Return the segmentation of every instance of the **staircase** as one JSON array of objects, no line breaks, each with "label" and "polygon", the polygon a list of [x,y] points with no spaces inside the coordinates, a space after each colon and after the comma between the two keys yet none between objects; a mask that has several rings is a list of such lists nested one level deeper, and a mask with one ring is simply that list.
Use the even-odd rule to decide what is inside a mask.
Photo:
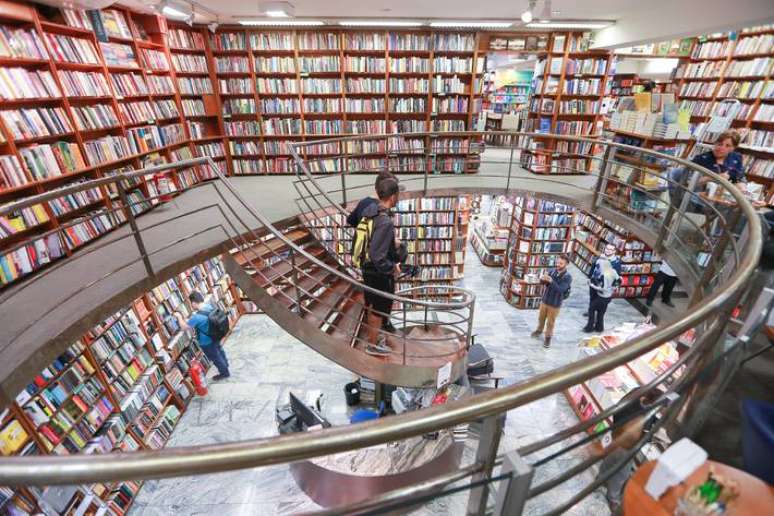
[{"label": "staircase", "polygon": [[[288,332],[327,358],[355,373],[385,384],[413,387],[436,385],[439,369],[451,363],[451,382],[460,377],[465,371],[469,324],[443,324],[428,320],[429,308],[420,301],[394,302],[393,325],[398,329],[395,334],[385,334],[392,353],[382,356],[373,356],[365,353],[367,327],[363,291],[358,282],[345,267],[342,259],[323,246],[300,219],[282,231],[282,238],[274,234],[256,238],[233,250],[224,261],[226,268],[245,295]],[[458,303],[460,307],[453,310],[458,317],[449,320],[467,321],[472,312],[472,303]]]}]

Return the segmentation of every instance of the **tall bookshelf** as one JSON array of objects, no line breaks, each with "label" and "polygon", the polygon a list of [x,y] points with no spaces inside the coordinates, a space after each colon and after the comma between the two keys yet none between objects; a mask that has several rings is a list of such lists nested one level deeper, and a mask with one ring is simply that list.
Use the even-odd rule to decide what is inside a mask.
[{"label": "tall bookshelf", "polygon": [[[189,371],[191,360],[198,359],[206,368],[208,363],[198,346],[185,336],[170,313],[176,310],[188,315],[192,309],[187,298],[192,289],[198,289],[226,309],[233,324],[244,310],[238,300],[236,288],[218,258],[213,258],[182,273],[159,285],[87,332],[47,367],[40,372],[3,412],[0,424],[0,448],[5,455],[100,453],[161,448],[165,445],[194,393]],[[65,509],[58,509],[62,514],[94,512],[105,508],[113,514],[125,514],[142,483],[118,482],[68,488],[71,497]],[[46,488],[4,488],[0,495],[6,498],[5,502],[29,513],[37,512],[48,503]]]},{"label": "tall bookshelf", "polygon": [[774,193],[774,114],[774,87],[771,80],[774,67],[774,28],[770,25],[743,29],[738,33],[716,34],[700,38],[694,46],[689,63],[679,66],[676,75],[681,109],[688,109],[691,113],[691,123],[703,124],[709,121],[711,116],[725,116],[729,107],[721,102],[725,99],[737,99],[742,105],[731,125],[745,136],[738,150],[743,154],[748,180],[763,184],[769,195]]},{"label": "tall bookshelf", "polygon": [[500,288],[503,295],[510,304],[520,309],[534,309],[539,308],[544,288],[539,279],[541,275],[554,267],[559,256],[570,252],[575,207],[540,198],[516,196],[512,201],[512,212],[509,240],[504,262]]},{"label": "tall bookshelf", "polygon": [[[533,79],[533,95],[530,105],[528,129],[534,132],[591,137],[599,137],[603,120],[601,109],[602,101],[608,91],[608,82],[614,71],[614,61],[611,52],[587,50],[588,39],[582,32],[553,32],[547,50],[538,61]],[[530,139],[520,157],[521,165],[529,171],[538,174],[582,174],[591,169],[593,155],[600,151],[597,147],[587,143],[571,142],[559,142],[549,137],[535,137]]]},{"label": "tall bookshelf", "polygon": [[485,214],[480,213],[473,219],[469,233],[471,244],[478,257],[483,265],[494,267],[499,267],[503,266],[509,240],[512,215],[512,206],[503,195],[493,200],[494,206],[490,206],[489,213]]},{"label": "tall bookshelf", "polygon": [[588,276],[594,259],[602,254],[605,246],[609,243],[614,245],[622,262],[621,279],[621,285],[614,290],[613,297],[624,298],[637,298],[647,296],[655,275],[659,270],[661,258],[648,246],[629,232],[624,228],[587,212],[579,212],[576,218],[576,230],[574,231],[572,261],[582,272]]}]

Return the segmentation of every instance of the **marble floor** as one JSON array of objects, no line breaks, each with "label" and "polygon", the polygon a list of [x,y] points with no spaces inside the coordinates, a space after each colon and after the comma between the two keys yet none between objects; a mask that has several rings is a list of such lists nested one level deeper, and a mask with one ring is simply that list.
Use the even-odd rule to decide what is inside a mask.
[{"label": "marble floor", "polygon": [[[320,390],[327,401],[324,411],[334,423],[347,420],[341,387],[353,378],[353,374],[320,356],[289,335],[266,316],[252,315],[242,317],[225,344],[231,364],[232,376],[228,381],[211,384],[209,394],[205,398],[196,397],[182,417],[169,443],[169,447],[220,443],[275,435],[274,411],[278,400],[286,400],[289,388],[297,393]],[[574,288],[559,317],[552,347],[547,350],[528,335],[536,325],[537,310],[518,311],[504,301],[498,290],[501,269],[482,266],[471,247],[466,254],[464,286],[473,290],[477,296],[474,328],[478,342],[484,344],[495,360],[495,372],[512,385],[576,359],[588,296],[585,278],[577,269],[573,269]],[[130,512],[131,516],[211,514],[217,512],[219,516],[291,514],[318,508],[296,485],[286,465],[196,477],[184,477],[146,482]],[[500,449],[504,453],[578,422],[563,395],[555,395],[509,412]],[[595,472],[586,472],[527,504],[526,514],[540,514],[566,500],[591,480]],[[460,493],[433,501],[415,512],[422,515],[464,514],[466,494]],[[551,478],[586,456],[582,449],[554,461],[535,472],[537,481]],[[622,322],[640,320],[641,316],[624,300],[614,300],[609,307],[606,324],[610,327]],[[609,514],[603,495],[598,491],[573,508],[569,514]],[[471,460],[475,446],[475,441],[468,443],[464,460]]]}]

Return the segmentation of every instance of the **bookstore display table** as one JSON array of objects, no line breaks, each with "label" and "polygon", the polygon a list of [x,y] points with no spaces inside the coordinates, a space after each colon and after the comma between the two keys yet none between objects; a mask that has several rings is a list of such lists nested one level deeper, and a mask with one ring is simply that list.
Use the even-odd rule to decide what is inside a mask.
[{"label": "bookstore display table", "polygon": [[623,502],[624,516],[665,516],[674,514],[678,501],[686,492],[689,488],[704,481],[707,476],[710,465],[720,475],[738,483],[740,495],[728,505],[730,514],[747,515],[758,515],[769,514],[774,504],[774,487],[745,472],[723,464],[709,460],[688,477],[687,481],[669,489],[659,500],[655,500],[649,496],[645,490],[645,485],[656,464],[653,460],[640,466],[626,484]]}]

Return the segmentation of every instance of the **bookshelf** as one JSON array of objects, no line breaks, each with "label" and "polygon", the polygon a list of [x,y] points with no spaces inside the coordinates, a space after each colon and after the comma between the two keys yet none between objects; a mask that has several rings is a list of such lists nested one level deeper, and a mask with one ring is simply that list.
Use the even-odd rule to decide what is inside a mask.
[{"label": "bookshelf", "polygon": [[[453,284],[464,277],[464,263],[470,211],[470,199],[466,196],[446,196],[442,197],[427,197],[406,199],[399,201],[394,210],[394,221],[397,237],[407,245],[409,255],[406,264],[420,266],[420,273],[418,277],[401,281],[396,284],[396,290],[410,288],[426,284]],[[441,297],[447,295],[447,291],[439,290],[431,295]]]},{"label": "bookshelf", "polygon": [[[195,392],[189,374],[190,362],[196,357],[206,368],[209,364],[200,349],[181,331],[171,313],[176,309],[187,315],[192,310],[187,298],[192,289],[200,290],[225,309],[233,324],[246,309],[239,299],[236,287],[217,256],[191,268],[155,287],[87,332],[30,381],[28,385],[0,415],[0,449],[4,455],[100,453],[161,448],[165,445]],[[112,514],[125,514],[142,484],[134,481],[74,487],[65,513],[91,510],[96,513],[107,508]],[[41,502],[46,500],[47,488],[3,488],[0,494],[6,502],[28,513],[37,512]]]},{"label": "bookshelf", "polygon": [[[533,93],[526,129],[533,132],[594,137],[600,134],[603,121],[601,110],[602,101],[609,89],[609,80],[614,73],[614,61],[611,53],[606,51],[588,51],[588,37],[579,32],[553,32],[550,38],[547,51],[540,56],[533,78]],[[550,138],[531,137],[520,157],[521,166],[535,174],[582,174],[591,169],[591,157],[600,150],[588,143],[558,142]]]},{"label": "bookshelf", "polygon": [[764,185],[769,197],[774,191],[774,154],[772,143],[774,127],[774,92],[771,79],[774,66],[774,26],[749,27],[737,33],[724,33],[699,38],[692,51],[690,61],[678,68],[675,80],[678,87],[680,108],[691,111],[691,123],[706,124],[712,116],[726,116],[729,105],[721,103],[725,99],[736,99],[742,104],[730,126],[743,134],[742,143],[737,150],[743,154],[747,179]]},{"label": "bookshelf", "polygon": [[503,295],[510,304],[520,309],[534,309],[539,308],[544,288],[539,280],[540,276],[554,267],[559,256],[570,252],[575,209],[571,206],[540,198],[516,196],[512,200],[509,240],[504,260],[500,288]]},{"label": "bookshelf", "polygon": [[573,240],[573,252],[570,259],[584,274],[589,275],[592,263],[595,257],[601,255],[605,245],[609,243],[615,245],[618,255],[622,260],[621,285],[613,292],[613,297],[624,298],[632,298],[645,297],[659,269],[661,258],[649,247],[643,242],[621,227],[587,212],[579,212],[575,219],[576,226]]},{"label": "bookshelf", "polygon": [[[592,418],[617,403],[629,392],[648,383],[667,370],[679,358],[678,345],[690,345],[692,338],[687,333],[676,340],[668,342],[646,354],[611,371],[564,390],[566,399],[580,420],[584,421]],[[611,331],[606,332],[601,336],[586,337],[579,343],[578,356],[579,360],[616,347],[652,329],[653,325],[646,323],[625,323]],[[588,430],[589,434],[600,432],[612,425],[612,418],[607,418]],[[595,443],[602,448],[609,446],[612,442],[612,434],[606,433]]]},{"label": "bookshelf", "polygon": [[502,267],[508,246],[511,225],[512,205],[501,195],[495,199],[487,214],[480,213],[473,217],[469,234],[472,247],[483,265],[495,267]]}]

